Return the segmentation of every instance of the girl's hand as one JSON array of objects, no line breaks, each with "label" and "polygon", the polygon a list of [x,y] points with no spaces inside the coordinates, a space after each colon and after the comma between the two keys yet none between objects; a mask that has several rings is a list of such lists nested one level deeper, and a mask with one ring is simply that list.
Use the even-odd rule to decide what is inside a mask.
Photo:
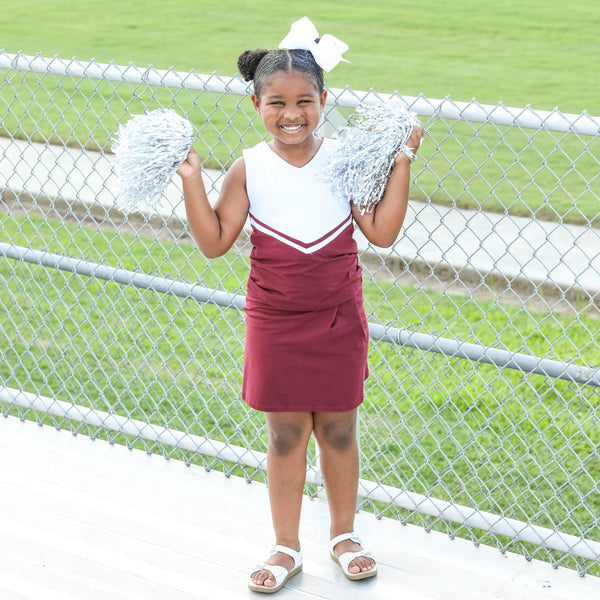
[{"label": "girl's hand", "polygon": [[352,208],[355,221],[369,242],[379,247],[390,247],[396,240],[406,215],[410,182],[410,169],[411,159],[407,153],[416,153],[421,143],[423,136],[423,129],[415,125],[406,143],[407,152],[399,151],[394,160],[394,167],[388,180],[384,195],[380,202],[376,205],[372,212],[362,213],[357,207]]},{"label": "girl's hand", "polygon": [[193,146],[182,164],[178,169],[177,172],[183,180],[187,179],[195,175],[201,175],[201,170],[202,166],[200,158],[197,152]]},{"label": "girl's hand", "polygon": [[[415,126],[406,142],[406,146],[412,151],[413,155],[415,155],[422,141],[424,133],[422,128],[418,126]],[[395,165],[407,162],[410,163],[410,157],[401,150],[395,157]]]}]

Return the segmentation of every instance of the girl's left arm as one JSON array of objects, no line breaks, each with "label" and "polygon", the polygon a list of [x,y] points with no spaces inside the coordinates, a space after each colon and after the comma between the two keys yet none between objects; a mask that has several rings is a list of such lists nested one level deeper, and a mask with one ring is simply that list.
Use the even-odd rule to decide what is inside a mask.
[{"label": "girl's left arm", "polygon": [[[410,158],[403,152],[399,152],[394,161],[394,166],[386,187],[383,197],[371,212],[362,214],[360,210],[353,206],[352,210],[354,219],[358,226],[369,242],[380,247],[390,247],[395,241],[403,224],[407,209],[410,180]],[[423,136],[423,130],[419,127],[414,127],[406,145],[416,153]]]}]

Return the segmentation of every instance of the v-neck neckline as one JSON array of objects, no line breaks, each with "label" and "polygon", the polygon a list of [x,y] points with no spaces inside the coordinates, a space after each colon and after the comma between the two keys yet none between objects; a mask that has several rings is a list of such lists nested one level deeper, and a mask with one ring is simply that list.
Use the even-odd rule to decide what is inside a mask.
[{"label": "v-neck neckline", "polygon": [[321,151],[325,143],[325,138],[321,136],[320,140],[321,142],[315,153],[313,155],[306,163],[300,166],[295,165],[284,158],[272,148],[268,142],[264,142],[270,152],[271,152],[284,163],[292,168],[300,170],[306,167],[312,163]]}]

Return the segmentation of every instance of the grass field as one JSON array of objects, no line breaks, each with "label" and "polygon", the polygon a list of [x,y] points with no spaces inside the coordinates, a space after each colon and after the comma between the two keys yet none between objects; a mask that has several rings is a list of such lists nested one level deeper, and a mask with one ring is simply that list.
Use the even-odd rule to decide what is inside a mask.
[{"label": "grass field", "polygon": [[246,48],[275,47],[287,32],[292,21],[306,14],[314,21],[321,34],[329,32],[349,43],[348,64],[342,64],[327,76],[328,85],[399,93],[468,101],[475,97],[482,103],[522,106],[529,104],[540,110],[550,110],[557,106],[564,112],[600,114],[600,84],[598,73],[600,50],[600,4],[595,0],[550,3],[545,0],[498,0],[490,4],[469,0],[418,2],[388,0],[372,3],[356,0],[337,1],[327,0],[241,2],[230,0],[199,1],[107,0],[103,2],[59,0],[3,0],[0,43],[8,52],[40,53],[123,64],[152,65],[156,67],[231,75],[236,72],[237,55]]}]

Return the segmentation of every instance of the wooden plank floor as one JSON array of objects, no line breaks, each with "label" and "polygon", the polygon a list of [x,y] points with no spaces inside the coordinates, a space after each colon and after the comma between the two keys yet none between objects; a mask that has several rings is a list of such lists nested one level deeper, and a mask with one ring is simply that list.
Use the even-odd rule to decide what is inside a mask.
[{"label": "wooden plank floor", "polygon": [[[259,560],[265,557],[272,542],[266,487],[174,461],[98,441],[11,418],[0,418],[0,600],[82,600],[160,600],[262,598],[246,589],[248,573]],[[280,599],[451,600],[588,600],[600,598],[600,580],[591,576],[581,577],[573,572],[482,547],[386,519],[378,520],[366,512],[357,515],[357,529],[377,555],[380,573],[376,579],[356,583],[345,580],[327,554],[328,518],[326,502],[305,500],[301,529],[305,570],[276,595]]]}]

